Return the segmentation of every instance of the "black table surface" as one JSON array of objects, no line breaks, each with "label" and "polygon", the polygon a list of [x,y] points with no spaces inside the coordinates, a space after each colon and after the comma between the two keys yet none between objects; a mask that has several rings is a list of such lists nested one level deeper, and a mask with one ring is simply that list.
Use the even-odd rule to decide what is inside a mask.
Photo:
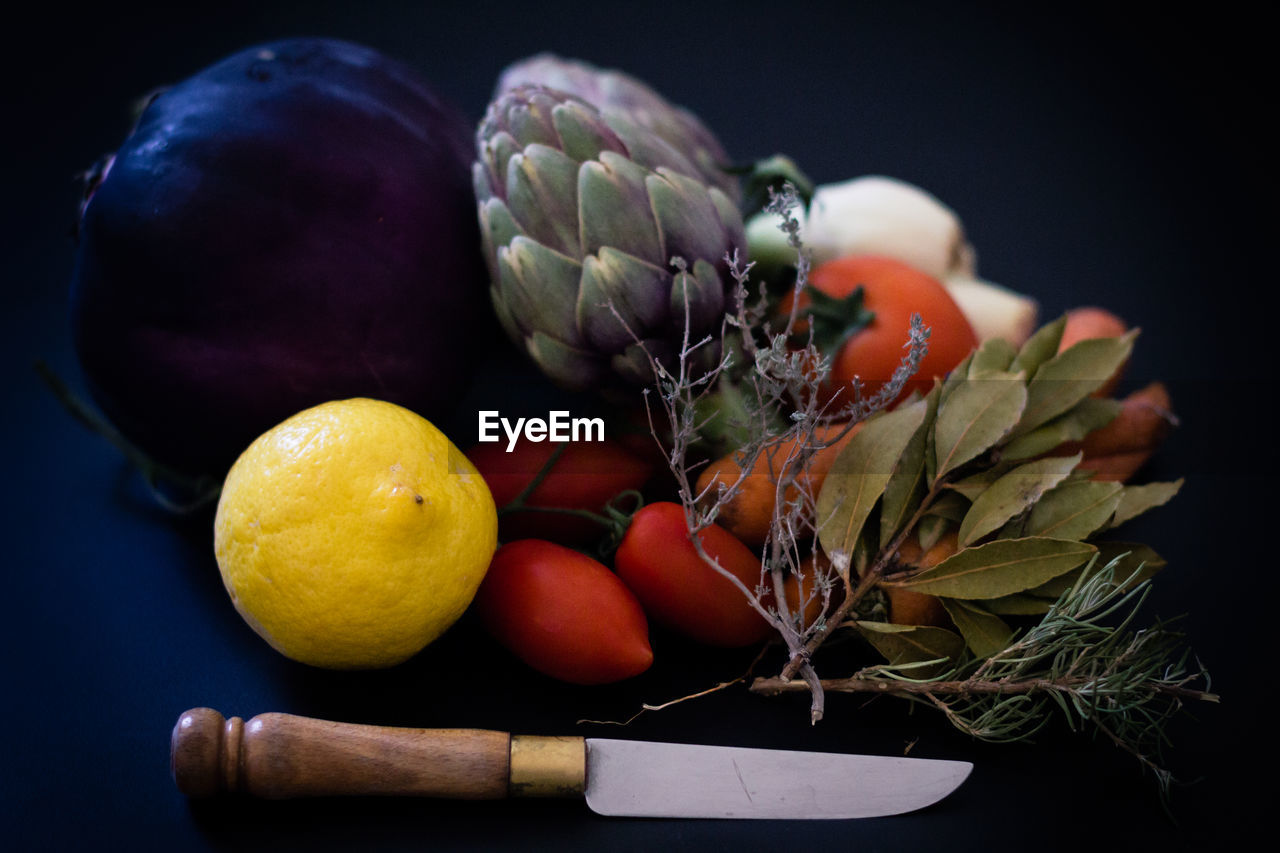
[{"label": "black table surface", "polygon": [[[1183,13],[1086,4],[1029,12],[1031,4],[849,3],[692,2],[686,6],[599,1],[544,4],[224,3],[159,9],[121,4],[81,9],[46,3],[11,21],[5,61],[5,178],[1,444],[7,456],[2,500],[5,657],[0,845],[8,849],[337,849],[906,850],[1169,849],[1231,839],[1265,822],[1252,799],[1272,787],[1267,693],[1274,608],[1269,512],[1275,458],[1263,396],[1271,394],[1271,245],[1273,171],[1260,120],[1276,97],[1264,67],[1259,20],[1226,3]],[[810,727],[804,698],[764,698],[734,689],[641,716],[625,730],[579,720],[613,720],[741,674],[751,655],[702,652],[658,632],[655,668],[636,680],[608,688],[568,688],[522,668],[466,619],[414,660],[390,671],[337,674],[288,662],[258,639],[229,605],[211,550],[211,512],[178,519],[160,510],[114,448],[67,417],[32,369],[38,358],[82,389],[66,318],[78,173],[124,138],[133,99],[257,41],[306,33],[362,41],[410,63],[476,119],[503,65],[544,49],[628,70],[701,115],[739,159],[787,151],[820,183],[879,172],[933,191],[962,215],[986,278],[1035,295],[1047,319],[1076,304],[1103,304],[1144,329],[1126,383],[1167,382],[1183,423],[1143,476],[1187,479],[1182,493],[1131,531],[1169,559],[1146,609],[1148,616],[1177,616],[1223,698],[1176,721],[1168,761],[1181,779],[1166,814],[1151,776],[1108,743],[1054,725],[1029,745],[975,743],[929,711],[831,696],[827,720]],[[855,822],[603,819],[576,802],[453,803],[394,800],[188,803],[175,789],[168,770],[168,732],[182,710],[203,704],[245,717],[271,710],[353,722],[635,738],[966,759],[976,764],[970,780],[946,801],[917,814]],[[493,357],[449,432],[461,446],[474,440],[474,409],[515,386],[542,388],[529,367]]]}]

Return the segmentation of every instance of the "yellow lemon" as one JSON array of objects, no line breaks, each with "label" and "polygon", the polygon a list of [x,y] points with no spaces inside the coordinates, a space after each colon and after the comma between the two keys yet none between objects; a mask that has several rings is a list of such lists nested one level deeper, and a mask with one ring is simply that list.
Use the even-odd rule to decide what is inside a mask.
[{"label": "yellow lemon", "polygon": [[472,601],[496,547],[497,523],[495,504],[483,479],[462,453],[431,423],[405,408],[372,399],[352,399],[327,403],[299,413],[260,436],[237,460],[225,480],[215,520],[215,551],[222,578],[237,610],[254,630],[285,656],[315,666],[346,669],[394,666],[417,653],[454,623]]}]

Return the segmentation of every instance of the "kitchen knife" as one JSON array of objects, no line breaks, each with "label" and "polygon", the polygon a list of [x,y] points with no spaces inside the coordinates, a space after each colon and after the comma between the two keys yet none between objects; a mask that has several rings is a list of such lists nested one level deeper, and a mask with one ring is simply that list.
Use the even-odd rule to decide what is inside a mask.
[{"label": "kitchen knife", "polygon": [[913,811],[937,802],[955,790],[968,777],[973,765],[956,761],[677,744],[593,738],[525,736],[487,730],[394,728],[339,723],[277,713],[262,714],[246,721],[198,707],[181,715],[171,737],[171,767],[179,790],[191,797],[206,797],[222,792],[242,792],[265,798],[350,795],[423,796],[468,799],[584,796],[589,808],[603,815],[660,817],[809,819],[874,817]]}]

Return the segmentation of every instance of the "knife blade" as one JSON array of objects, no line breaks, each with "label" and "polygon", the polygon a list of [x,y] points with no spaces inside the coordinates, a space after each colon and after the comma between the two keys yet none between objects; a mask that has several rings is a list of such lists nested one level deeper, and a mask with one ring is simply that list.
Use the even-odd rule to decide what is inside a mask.
[{"label": "knife blade", "polygon": [[486,799],[513,797],[583,797],[591,810],[608,816],[759,819],[841,819],[900,814],[924,808],[946,797],[966,780],[973,765],[959,761],[666,743],[598,738],[530,736],[475,729],[417,729],[348,724],[278,713],[261,714],[247,721],[198,707],[181,715],[171,735],[171,767],[178,789],[191,798],[233,792],[274,799],[314,796],[370,795]]}]

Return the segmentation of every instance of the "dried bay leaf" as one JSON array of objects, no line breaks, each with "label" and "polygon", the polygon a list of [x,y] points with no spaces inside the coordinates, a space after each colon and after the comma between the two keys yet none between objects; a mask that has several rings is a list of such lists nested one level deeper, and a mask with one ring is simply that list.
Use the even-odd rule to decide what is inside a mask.
[{"label": "dried bay leaf", "polygon": [[1063,484],[1067,483],[1091,481],[1094,471],[1078,467],[1064,479]]},{"label": "dried bay leaf", "polygon": [[1011,343],[1002,338],[993,338],[983,342],[979,348],[972,353],[967,375],[971,379],[983,379],[993,375],[1005,374],[1018,352]]},{"label": "dried bay leaf", "polygon": [[1082,481],[1059,486],[1044,496],[1032,510],[1028,520],[1027,531],[1030,535],[1083,540],[1108,524],[1121,500],[1122,485],[1114,482]]},{"label": "dried bay leaf", "polygon": [[920,506],[925,492],[925,457],[928,435],[932,430],[941,394],[941,386],[936,384],[925,398],[926,411],[923,421],[912,436],[899,461],[897,469],[885,489],[882,501],[880,520],[880,546],[885,547]]},{"label": "dried bay leaf", "polygon": [[944,518],[959,524],[968,512],[971,502],[961,494],[948,492],[940,495],[929,507],[926,511],[926,515]]},{"label": "dried bay leaf", "polygon": [[1104,567],[1115,561],[1115,578],[1119,581],[1135,577],[1126,585],[1131,586],[1153,576],[1167,565],[1167,561],[1151,548],[1142,544],[1110,541],[1098,543],[1099,554],[1096,562],[1098,567]]},{"label": "dried bay leaf", "polygon": [[[974,354],[970,352],[962,362],[953,369],[942,383],[939,394],[939,406],[962,384],[967,381],[968,370]],[[925,479],[926,485],[931,485],[937,478],[936,451],[936,437],[934,428],[930,428],[926,434],[925,463]],[[933,418],[936,426],[936,411]]]},{"label": "dried bay leaf", "polygon": [[865,574],[872,558],[873,546],[868,541],[865,529],[863,535],[859,536],[853,550],[852,567],[855,577],[861,577]]},{"label": "dried bay leaf", "polygon": [[1046,614],[1057,599],[1039,597],[1026,593],[1016,593],[1011,595],[983,601],[983,606],[992,613],[1004,616],[1036,616]]},{"label": "dried bay leaf", "polygon": [[1013,635],[1012,629],[998,616],[971,602],[956,599],[944,598],[942,602],[944,607],[961,634],[970,650],[979,658],[986,658],[1006,648]]},{"label": "dried bay leaf", "polygon": [[1136,486],[1125,486],[1120,496],[1119,503],[1109,526],[1113,528],[1149,510],[1163,505],[1173,498],[1184,484],[1184,478],[1171,482],[1159,482]]},{"label": "dried bay leaf", "polygon": [[941,400],[945,401],[959,387],[966,382],[975,353],[970,352],[948,375],[942,384]]},{"label": "dried bay leaf", "polygon": [[1023,370],[1028,377],[1034,378],[1039,366],[1057,354],[1068,316],[1064,314],[1056,320],[1038,329],[1023,345],[1009,368],[1014,371]]},{"label": "dried bay leaf", "polygon": [[1119,413],[1123,405],[1118,400],[1087,397],[1066,413],[1023,435],[1014,438],[1001,449],[1001,458],[1008,460],[1026,459],[1046,453],[1066,442],[1080,441],[1091,432],[1109,424]]},{"label": "dried bay leaf", "polygon": [[957,386],[951,395],[941,401],[934,430],[936,465],[936,477],[941,477],[989,449],[1013,429],[1020,419],[1028,399],[1028,389],[1022,374],[991,374],[980,380],[970,379]]},{"label": "dried bay leaf", "polygon": [[961,494],[971,502],[975,500],[988,488],[1006,472],[1003,466],[996,466],[980,471],[954,483],[948,484],[947,488]]},{"label": "dried bay leaf", "polygon": [[[1001,476],[976,498],[962,521],[959,534],[961,546],[967,546],[1002,526],[1008,521],[1035,505],[1045,493],[1053,489],[1081,462],[1082,453],[1071,457],[1052,457],[1025,464]],[[1058,536],[1058,538],[1083,538],[1079,537]]]},{"label": "dried bay leaf", "polygon": [[864,525],[889,482],[907,445],[923,421],[928,409],[928,401],[922,400],[870,419],[842,450],[827,475],[817,501],[817,516],[820,521],[819,540],[828,556],[838,551],[852,554]]},{"label": "dried bay leaf", "polygon": [[1135,329],[1123,336],[1082,340],[1041,364],[1027,386],[1027,400],[1022,418],[1014,432],[1015,437],[1023,435],[1066,412],[1105,384],[1130,356],[1137,333]]},{"label": "dried bay leaf", "polygon": [[1076,541],[1039,537],[1003,539],[964,549],[931,568],[904,580],[886,584],[940,596],[970,600],[994,599],[1032,589],[1087,562],[1098,550],[1092,545]]},{"label": "dried bay leaf", "polygon": [[936,447],[936,417],[935,419],[935,425],[926,431],[925,454],[925,478],[926,486],[932,485],[937,480]]},{"label": "dried bay leaf", "polygon": [[939,541],[944,533],[955,524],[952,520],[943,516],[926,515],[921,519],[916,528],[916,535],[922,552],[927,552]]},{"label": "dried bay leaf", "polygon": [[1017,539],[1024,538],[1030,535],[1027,529],[1027,524],[1029,512],[1024,512],[1014,517],[1001,527],[995,538],[1002,539]]},{"label": "dried bay leaf", "polygon": [[[882,622],[856,621],[855,625],[860,634],[892,665],[922,662],[942,659],[956,661],[963,653],[967,643],[961,636],[947,629],[930,626],[905,626]],[[914,671],[920,677],[929,677],[947,668],[944,663]]]},{"label": "dried bay leaf", "polygon": [[1060,596],[1072,588],[1080,580],[1081,576],[1087,573],[1094,564],[1090,564],[1073,570],[1049,581],[1034,589],[1027,592],[1027,596],[1045,600],[1051,603],[1056,601]]},{"label": "dried bay leaf", "polygon": [[1097,558],[1088,564],[1052,580],[1031,591],[1031,595],[1054,600],[1073,587],[1081,578],[1093,575],[1114,563],[1113,579],[1122,584],[1128,589],[1153,576],[1166,565],[1166,561],[1151,548],[1137,543],[1097,542],[1098,552]]}]

